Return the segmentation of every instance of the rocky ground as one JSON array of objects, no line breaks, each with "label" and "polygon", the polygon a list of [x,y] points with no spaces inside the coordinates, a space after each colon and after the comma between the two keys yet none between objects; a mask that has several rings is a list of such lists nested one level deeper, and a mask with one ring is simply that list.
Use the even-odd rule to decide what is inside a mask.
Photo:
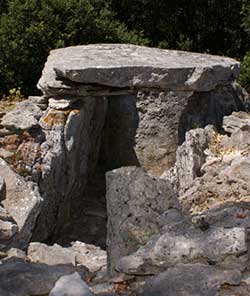
[{"label": "rocky ground", "polygon": [[[108,210],[112,217],[109,222],[123,220],[119,230],[115,230],[118,224],[109,226],[115,233],[110,232],[110,241],[115,240],[108,247],[110,269],[114,271],[111,277],[107,272],[107,252],[97,247],[76,241],[66,248],[56,244],[50,246],[40,243],[30,243],[24,252],[18,248],[5,248],[19,233],[18,227],[12,216],[2,207],[0,208],[1,244],[0,286],[2,296],[53,295],[62,295],[59,289],[69,289],[68,295],[222,295],[250,295],[249,253],[250,205],[248,182],[250,177],[250,115],[243,111],[224,117],[223,125],[225,133],[220,135],[212,126],[190,130],[186,135],[186,141],[178,148],[175,167],[165,173],[159,178],[152,177],[140,168],[130,167],[115,170],[107,174],[107,195],[112,195],[111,201],[116,204],[108,204]],[[4,194],[5,182],[1,177],[1,194]]]},{"label": "rocky ground", "polygon": [[90,295],[103,296],[221,296],[250,295],[250,271],[249,267],[250,233],[250,133],[249,97],[235,82],[240,65],[232,59],[202,55],[158,50],[126,45],[92,45],[52,51],[38,85],[44,95],[19,102],[10,101],[0,102],[0,296],[86,296]]}]

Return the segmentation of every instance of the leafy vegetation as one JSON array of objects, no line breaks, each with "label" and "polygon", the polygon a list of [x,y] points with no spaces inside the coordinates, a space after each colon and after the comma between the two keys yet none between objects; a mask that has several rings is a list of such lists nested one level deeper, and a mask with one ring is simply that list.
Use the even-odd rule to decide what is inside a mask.
[{"label": "leafy vegetation", "polygon": [[24,94],[33,94],[36,90],[36,85],[49,52],[52,49],[67,46],[94,43],[130,43],[154,46],[165,48],[178,49],[224,55],[243,60],[243,68],[240,82],[246,87],[250,89],[250,0],[244,0],[118,0],[0,0],[0,94],[7,94],[9,89],[20,87]]},{"label": "leafy vegetation", "polygon": [[128,32],[125,26],[114,18],[114,14],[109,9],[108,5],[97,0],[9,0],[6,12],[2,13],[0,21],[0,89],[4,92],[14,87],[21,87],[24,93],[34,92],[36,84],[40,75],[50,49],[73,45],[106,42],[119,42],[138,43],[142,44],[145,42],[140,34],[132,31]]}]

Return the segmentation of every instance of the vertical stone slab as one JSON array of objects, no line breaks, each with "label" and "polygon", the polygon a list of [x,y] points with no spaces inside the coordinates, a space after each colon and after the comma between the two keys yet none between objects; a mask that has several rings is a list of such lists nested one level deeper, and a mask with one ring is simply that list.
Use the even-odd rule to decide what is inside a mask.
[{"label": "vertical stone slab", "polygon": [[115,264],[121,257],[130,254],[138,249],[142,245],[146,244],[152,235],[157,234],[160,229],[160,217],[168,208],[178,207],[177,199],[168,181],[152,177],[140,168],[132,167],[126,167],[111,171],[106,174],[107,190],[106,197],[107,201],[108,221],[107,252],[108,250],[108,270],[111,275],[115,275]]}]

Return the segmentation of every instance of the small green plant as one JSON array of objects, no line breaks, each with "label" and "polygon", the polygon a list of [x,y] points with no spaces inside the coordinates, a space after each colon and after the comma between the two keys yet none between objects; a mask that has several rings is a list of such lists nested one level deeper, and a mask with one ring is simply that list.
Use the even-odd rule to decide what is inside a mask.
[{"label": "small green plant", "polygon": [[198,123],[194,123],[196,122],[192,123],[192,124],[191,128],[194,129],[200,128],[202,126]]},{"label": "small green plant", "polygon": [[24,97],[21,92],[21,88],[19,87],[17,88],[13,88],[9,90],[9,92],[8,96],[4,96],[4,99],[9,100],[16,100],[18,101],[24,99]]}]

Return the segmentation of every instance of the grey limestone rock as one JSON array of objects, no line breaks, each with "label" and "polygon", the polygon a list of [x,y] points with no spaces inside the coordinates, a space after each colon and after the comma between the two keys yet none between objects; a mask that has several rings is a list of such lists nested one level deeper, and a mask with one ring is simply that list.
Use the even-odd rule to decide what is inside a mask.
[{"label": "grey limestone rock", "polygon": [[28,99],[38,106],[41,110],[46,110],[48,106],[48,98],[47,98],[44,96],[29,96]]},{"label": "grey limestone rock", "polygon": [[49,265],[70,264],[74,266],[76,265],[76,253],[68,248],[64,248],[57,244],[52,245],[54,246],[49,246],[45,244],[39,243],[30,243],[28,248],[27,255],[32,262],[37,263],[43,263]]},{"label": "grey limestone rock", "polygon": [[179,199],[182,204],[184,209],[189,211],[193,214],[201,213],[215,206],[218,206],[227,202],[233,202],[248,201],[250,189],[248,185],[249,179],[249,171],[250,159],[248,153],[244,154],[236,150],[207,160],[201,169],[204,171],[203,175],[192,182],[187,189],[179,198]]},{"label": "grey limestone rock", "polygon": [[44,96],[30,96],[29,95],[28,100],[32,101],[34,104],[46,104],[48,102],[48,98],[47,98]]},{"label": "grey limestone rock", "polygon": [[132,167],[128,167],[111,171],[106,174],[107,184],[107,193],[108,229],[107,245],[108,255],[108,269],[111,275],[115,273],[115,264],[121,256],[129,255],[142,245],[143,245],[155,234],[159,232],[160,228],[160,216],[167,210],[174,207],[178,208],[178,203],[175,195],[171,187],[167,181],[155,178],[149,175],[140,168]]},{"label": "grey limestone rock", "polygon": [[71,264],[74,266],[85,266],[89,271],[93,273],[106,268],[107,262],[107,257],[106,252],[99,247],[81,242],[77,241],[78,242],[72,242],[70,247],[63,247],[57,244],[50,246],[43,243],[39,243],[35,242],[30,243],[27,251],[27,255],[30,261],[37,263],[43,263],[48,265]]},{"label": "grey limestone rock", "polygon": [[61,295],[68,296],[94,296],[94,293],[92,293],[87,284],[82,280],[80,275],[76,272],[70,275],[68,275],[62,276],[56,283],[54,287],[50,293],[49,296],[63,296]]},{"label": "grey limestone rock", "polygon": [[[38,86],[50,100],[50,107],[55,109],[68,108],[76,100],[88,101],[89,97],[106,96],[108,101],[108,108],[106,122],[106,144],[111,152],[106,154],[109,169],[131,165],[140,165],[149,172],[158,176],[174,165],[177,146],[184,141],[185,132],[196,125],[203,127],[207,124],[213,124],[217,127],[221,127],[223,115],[228,115],[234,110],[245,110],[241,88],[232,83],[236,78],[239,66],[238,62],[231,59],[213,56],[174,51],[162,50],[131,45],[112,44],[108,45],[100,44],[65,48],[52,51],[45,66]],[[65,116],[53,110],[48,110],[39,123],[44,128],[49,130],[47,118],[52,116],[60,122],[64,121]],[[110,87],[110,92],[101,91],[104,87]],[[115,155],[115,160],[111,157]]]},{"label": "grey limestone rock", "polygon": [[14,222],[14,220],[12,216],[8,213],[8,211],[1,206],[0,207],[0,220],[5,221],[10,221]]},{"label": "grey limestone rock", "polygon": [[22,259],[27,261],[28,260],[28,256],[27,258],[25,251],[15,248],[10,248],[7,252],[8,259],[9,258],[13,257]]},{"label": "grey limestone rock", "polygon": [[236,270],[222,270],[215,267],[206,265],[198,264],[182,264],[169,269],[147,281],[144,290],[144,296],[217,296],[221,295],[220,292],[224,285],[229,285],[236,286],[240,284],[241,276],[240,272]]},{"label": "grey limestone rock", "polygon": [[248,249],[246,242],[246,235],[244,227],[234,227],[230,228],[216,227],[211,227],[211,229],[204,231],[194,228],[191,224],[187,230],[183,225],[177,229],[167,229],[161,234],[149,241],[147,245],[141,247],[138,251],[131,255],[120,259],[117,265],[117,270],[124,273],[141,275],[154,274],[167,268],[172,267],[180,263],[204,262],[211,263],[227,268],[236,268],[244,270],[247,266],[248,259],[245,255]]},{"label": "grey limestone rock", "polygon": [[[46,94],[52,88],[60,89],[65,88],[64,84],[64,80],[76,83],[89,84],[94,84],[122,88],[130,87],[135,88],[159,88],[173,90],[196,90],[209,91],[215,88],[218,83],[222,83],[238,76],[239,72],[239,63],[232,59],[207,55],[165,50],[137,46],[133,45],[111,44],[100,44],[98,45],[92,45],[71,47],[52,51],[51,52],[40,80],[37,86]],[[62,80],[56,80],[57,77]]]},{"label": "grey limestone rock", "polygon": [[227,132],[231,134],[240,130],[244,130],[244,129],[249,131],[250,127],[250,116],[248,113],[244,112],[233,112],[231,115],[227,116],[224,117],[223,122],[223,129]]},{"label": "grey limestone rock", "polygon": [[[11,258],[3,261],[0,265],[0,291],[2,292],[1,296],[25,296],[42,295],[46,295],[50,293],[54,286],[57,280],[62,276],[71,274],[75,272],[75,268],[71,265],[63,265],[49,266],[45,264],[41,264],[31,263],[19,258]],[[81,275],[86,276],[83,270]]]},{"label": "grey limestone rock", "polygon": [[168,180],[171,182],[175,189],[179,194],[184,191],[186,187],[188,187],[195,178],[201,175],[201,166],[205,163],[206,159],[205,151],[209,146],[210,141],[212,136],[215,132],[213,128],[208,126],[204,129],[199,128],[188,131],[185,136],[185,142],[180,146],[178,148],[176,152],[176,161],[174,167],[167,171],[162,174],[161,178]]},{"label": "grey limestone rock", "polygon": [[76,255],[76,262],[78,265],[82,265],[86,266],[89,270],[91,272],[96,272],[106,268],[107,264],[107,252],[101,249],[101,248],[94,245],[87,244],[82,242],[77,241],[70,244],[73,245],[69,248],[72,252],[74,251]]},{"label": "grey limestone rock", "polygon": [[62,99],[63,98],[58,99],[54,98],[50,98],[49,101],[49,107],[53,109],[57,109],[61,110],[70,108],[73,103],[78,100],[78,98],[72,99],[73,98],[69,99],[64,98]]},{"label": "grey limestone rock", "polygon": [[[106,122],[105,141],[108,148],[107,160],[111,169],[123,166],[136,165],[140,165],[147,171],[154,175],[159,176],[165,171],[174,165],[176,158],[176,150],[185,140],[185,133],[191,129],[204,127],[209,124],[213,125],[216,129],[221,129],[223,116],[229,114],[234,110],[244,110],[244,104],[235,93],[235,85],[228,85],[226,86],[219,86],[214,90],[210,92],[170,91],[140,91],[135,95],[119,96],[109,97]],[[186,161],[196,158],[190,166],[196,168],[196,173],[190,172],[191,176],[196,175],[199,170],[197,167],[199,161],[201,166],[204,152],[198,152],[204,148],[205,143],[202,144],[202,140],[201,135],[193,135],[191,134],[188,139],[190,148],[184,146],[180,152],[184,158],[185,151],[191,154]],[[200,156],[193,156],[196,149]],[[201,141],[199,149],[198,147],[198,141]],[[204,134],[203,139],[205,136],[205,132],[199,131]],[[113,159],[115,154],[115,162]]]},{"label": "grey limestone rock", "polygon": [[10,221],[4,221],[0,220],[0,241],[3,242],[7,242],[18,232],[18,228],[16,224]]},{"label": "grey limestone rock", "polygon": [[0,159],[0,167],[1,175],[4,177],[6,185],[6,194],[5,198],[2,202],[5,208],[9,213],[13,217],[17,224],[19,229],[18,235],[15,242],[16,246],[23,247],[28,244],[35,226],[36,220],[40,212],[42,204],[42,197],[41,197],[36,184],[32,182],[27,182],[20,176],[15,173],[3,159]]},{"label": "grey limestone rock", "polygon": [[[43,168],[39,184],[40,189],[43,194],[44,202],[42,213],[38,219],[37,227],[33,233],[33,241],[44,241],[53,234],[57,242],[61,244],[69,243],[76,240],[85,240],[86,243],[92,243],[97,241],[101,237],[105,237],[106,226],[106,216],[102,214],[100,216],[91,214],[91,221],[87,214],[89,205],[93,204],[91,211],[100,209],[105,213],[105,195],[95,200],[87,191],[88,180],[92,181],[92,175],[95,171],[98,159],[103,127],[105,122],[106,108],[107,103],[105,99],[101,97],[93,98],[88,97],[73,109],[59,110],[48,108],[40,120],[40,124],[45,135],[45,141],[40,145],[41,155],[41,167]],[[76,217],[73,224],[71,223],[73,217]],[[89,233],[93,233],[91,237],[87,237]],[[86,215],[82,214],[83,208]],[[100,228],[96,226],[97,222]]]},{"label": "grey limestone rock", "polygon": [[15,109],[5,114],[1,119],[1,125],[6,128],[12,130],[28,130],[30,129],[38,126],[38,119],[41,117],[42,113],[39,107],[38,107],[33,103],[32,102],[27,100],[16,104],[16,105]]}]

